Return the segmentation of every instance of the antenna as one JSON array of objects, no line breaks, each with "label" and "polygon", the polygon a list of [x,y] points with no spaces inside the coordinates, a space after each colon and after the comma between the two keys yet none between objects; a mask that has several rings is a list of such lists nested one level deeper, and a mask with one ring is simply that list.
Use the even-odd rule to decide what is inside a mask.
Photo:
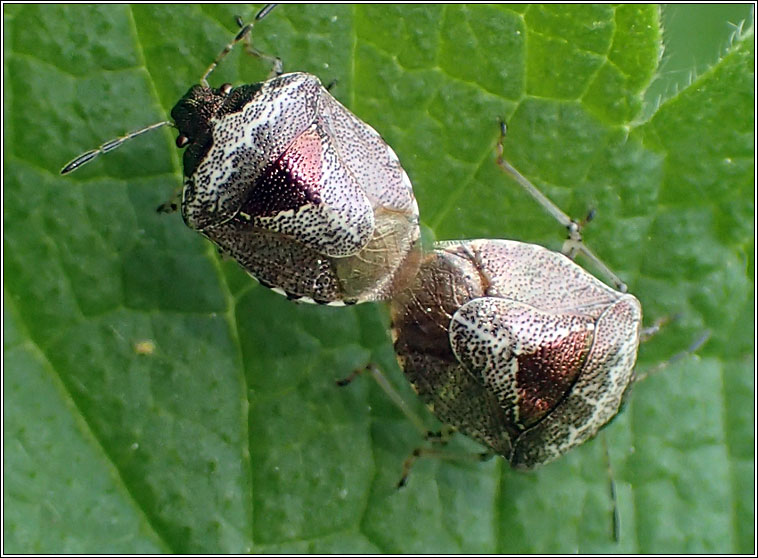
[{"label": "antenna", "polygon": [[207,79],[209,75],[213,72],[218,65],[231,51],[236,44],[241,41],[245,42],[247,52],[252,55],[270,61],[272,64],[273,75],[280,75],[282,72],[282,67],[281,60],[277,58],[260,52],[253,48],[250,42],[250,33],[256,23],[268,15],[278,4],[267,4],[256,15],[253,22],[245,24],[240,16],[236,16],[236,22],[241,29],[230,43],[225,46],[206,70],[200,80],[200,84],[205,87],[209,87]]},{"label": "antenna", "polygon": [[[202,76],[200,82],[204,86],[208,88],[207,77],[216,67],[221,60],[229,53],[235,44],[241,41],[245,41],[251,54],[272,60],[275,75],[281,74],[281,61],[277,58],[268,56],[254,50],[249,44],[249,35],[256,21],[260,21],[272,11],[276,4],[268,4],[254,17],[254,22],[244,25],[239,15],[236,20],[241,29],[235,37],[219,54]],[[171,121],[162,121],[131,132],[124,136],[107,141],[99,147],[81,154],[69,162],[59,172],[64,175],[72,172],[96,158],[100,155],[112,151],[132,139],[143,134],[165,126],[175,126]]]},{"label": "antenna", "polygon": [[165,126],[173,126],[173,123],[166,121],[162,121],[129,133],[124,136],[110,140],[97,148],[86,152],[78,156],[63,167],[60,172],[62,174],[67,174],[75,170],[94,159],[98,156],[111,151],[119,147],[128,141],[136,137],[153,130]]}]

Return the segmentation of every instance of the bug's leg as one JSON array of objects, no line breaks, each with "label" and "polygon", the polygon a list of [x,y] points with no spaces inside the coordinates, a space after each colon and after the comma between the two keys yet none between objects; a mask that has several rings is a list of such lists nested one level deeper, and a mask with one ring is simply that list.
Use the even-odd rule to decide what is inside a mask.
[{"label": "bug's leg", "polygon": [[[667,360],[660,363],[641,373],[635,373],[634,383],[641,381],[653,374],[657,373],[674,364],[683,358],[687,356],[695,353],[707,342],[711,335],[711,330],[705,330],[694,340],[688,348],[675,354]],[[644,343],[649,341],[660,332],[662,328],[671,322],[678,320],[682,314],[676,314],[672,316],[667,315],[659,318],[650,326],[643,328],[640,333],[640,342]]]},{"label": "bug's leg", "polygon": [[[627,387],[622,398],[622,406],[626,405],[633,385],[669,367],[687,356],[695,353],[707,342],[711,335],[711,331],[707,330],[698,336],[688,348],[674,355],[668,359],[640,373],[635,371],[632,380]],[[612,533],[614,542],[619,542],[620,521],[616,495],[616,487],[608,448],[605,436],[602,436],[606,458],[606,462],[608,474],[610,496],[612,503]],[[678,314],[672,317],[665,316],[656,320],[653,325],[642,329],[640,336],[640,342],[646,342],[659,333],[662,327],[670,321],[678,319]]]},{"label": "bug's leg", "polygon": [[[668,359],[640,373],[635,375],[634,380],[635,383],[643,380],[650,376],[663,370],[674,364],[684,358],[697,352],[708,340],[712,334],[710,330],[704,330],[693,342],[688,348],[675,354]],[[649,336],[642,341],[644,341],[650,338]]]},{"label": "bug's leg", "polygon": [[509,175],[536,201],[568,231],[568,237],[563,247],[562,252],[573,259],[576,254],[581,253],[593,262],[593,263],[620,292],[626,292],[627,288],[625,283],[583,243],[581,232],[584,225],[594,217],[595,211],[591,210],[585,219],[581,221],[573,220],[535,186],[506,160],[504,156],[504,140],[507,129],[504,121],[500,119],[500,134],[497,146],[497,157],[496,162],[502,171]]},{"label": "bug's leg", "polygon": [[364,368],[356,370],[345,378],[336,381],[337,385],[341,387],[348,385],[358,376],[364,372],[370,372],[371,376],[398,408],[410,421],[423,437],[429,437],[430,432],[426,427],[423,420],[413,411],[377,366],[373,364],[369,364]]},{"label": "bug's leg", "polygon": [[604,451],[609,488],[609,493],[612,507],[611,524],[611,535],[614,542],[618,543],[620,539],[620,521],[617,496],[615,478],[613,471],[609,448],[608,446],[606,437],[602,435],[602,439]]},{"label": "bug's leg", "polygon": [[665,315],[656,319],[654,323],[650,326],[642,328],[640,335],[640,342],[643,343],[649,341],[654,337],[666,326],[670,323],[678,321],[682,316],[682,312],[672,315]]},{"label": "bug's leg", "polygon": [[[246,53],[254,57],[262,59],[271,64],[271,69],[268,76],[268,79],[281,75],[283,72],[283,67],[281,59],[278,57],[264,53],[254,48],[251,40],[250,33],[247,33],[243,38]],[[268,4],[256,17],[256,21],[262,19],[276,4]],[[243,20],[237,15],[236,22],[244,31],[245,27]],[[261,17],[261,15],[268,7],[269,9]]]},{"label": "bug's leg", "polygon": [[404,461],[402,475],[397,484],[398,489],[404,487],[407,483],[410,472],[413,466],[417,460],[423,457],[428,457],[440,459],[460,461],[481,462],[485,461],[496,455],[492,452],[488,451],[476,453],[469,453],[446,451],[445,449],[420,447],[413,450],[410,456]]},{"label": "bug's leg", "polygon": [[174,192],[169,200],[161,204],[156,210],[159,213],[173,213],[177,211],[181,204],[181,199],[183,188],[179,186]]},{"label": "bug's leg", "polygon": [[425,435],[426,440],[434,443],[438,443],[443,445],[447,443],[457,431],[453,426],[449,425],[445,425],[441,430],[437,431],[430,431]]},{"label": "bug's leg", "polygon": [[336,385],[340,387],[345,387],[351,383],[359,376],[365,371],[365,368],[359,368],[350,373],[348,376],[335,381]]},{"label": "bug's leg", "polygon": [[[250,42],[249,35],[255,24],[266,16],[277,4],[268,4],[258,12],[252,23],[245,24],[239,16],[236,17],[236,21],[241,28],[240,30],[231,42],[225,46],[206,70],[200,80],[201,85],[209,88],[207,78],[219,64],[231,51],[238,42],[245,41],[246,46]],[[272,72],[276,75],[281,74],[281,61],[277,58],[261,54],[250,46],[250,52],[256,56],[261,57],[267,60],[272,60],[273,68]]]},{"label": "bug's leg", "polygon": [[[456,431],[452,426],[445,426],[441,431],[432,431],[427,428],[423,421],[409,406],[377,366],[370,364],[363,368],[357,369],[345,378],[336,381],[337,385],[342,387],[348,385],[357,377],[365,372],[369,372],[374,380],[421,434],[425,441],[429,442],[434,446],[444,446]],[[492,457],[493,453],[489,451],[477,453],[446,451],[437,447],[417,447],[403,463],[402,475],[396,486],[400,488],[407,484],[407,480],[414,463],[421,457],[432,457],[440,459],[466,461],[483,461]]]}]

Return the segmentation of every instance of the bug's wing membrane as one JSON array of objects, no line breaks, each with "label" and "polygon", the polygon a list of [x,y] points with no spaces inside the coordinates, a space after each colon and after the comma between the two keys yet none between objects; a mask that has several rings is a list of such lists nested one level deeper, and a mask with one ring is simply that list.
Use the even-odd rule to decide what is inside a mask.
[{"label": "bug's wing membrane", "polygon": [[395,221],[380,214],[375,218],[375,228],[372,236],[368,243],[360,253],[346,258],[334,258],[333,264],[348,296],[360,296],[360,300],[386,300],[391,298],[398,290],[411,281],[415,275],[422,255],[420,249],[418,224],[407,221]]}]

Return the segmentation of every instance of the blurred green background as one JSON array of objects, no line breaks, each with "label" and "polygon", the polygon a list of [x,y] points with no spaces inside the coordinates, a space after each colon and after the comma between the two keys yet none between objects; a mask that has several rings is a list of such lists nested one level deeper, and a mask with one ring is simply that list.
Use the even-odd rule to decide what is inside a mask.
[{"label": "blurred green background", "polygon": [[665,100],[673,92],[689,83],[691,75],[697,75],[716,61],[728,43],[731,36],[743,21],[746,28],[754,18],[752,3],[738,4],[662,4],[662,23],[664,34],[664,42],[666,46],[657,77],[650,85],[645,96],[647,106],[642,115],[647,116],[654,107],[659,97]]}]

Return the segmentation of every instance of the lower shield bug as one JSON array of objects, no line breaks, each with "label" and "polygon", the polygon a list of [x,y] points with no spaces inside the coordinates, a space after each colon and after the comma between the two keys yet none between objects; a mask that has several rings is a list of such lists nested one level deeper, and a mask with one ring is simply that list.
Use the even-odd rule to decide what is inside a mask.
[{"label": "lower shield bug", "polygon": [[[217,89],[209,86],[206,78],[238,41],[248,41],[253,24],[241,25],[242,29],[217,57],[197,84],[191,87],[171,111],[173,122],[160,122],[111,141],[74,159],[60,171],[65,174],[143,133],[167,125],[178,128],[177,147],[186,148],[183,159],[184,175],[181,210],[185,223],[211,240],[223,254],[230,256],[261,283],[293,299],[337,305],[390,298],[400,284],[412,277],[418,260],[419,229],[418,210],[411,184],[396,155],[375,130],[360,120],[334,98],[315,76],[305,73],[281,74],[280,63],[274,64],[275,77],[264,82],[236,87],[226,83]],[[271,11],[269,5],[256,16],[256,22]]]},{"label": "lower shield bug", "polygon": [[414,283],[391,303],[396,354],[409,381],[439,419],[504,456],[514,468],[528,469],[550,462],[591,437],[617,413],[632,379],[641,330],[641,307],[636,298],[606,286],[562,254],[535,245],[505,240],[475,240],[439,243],[423,260]]}]

